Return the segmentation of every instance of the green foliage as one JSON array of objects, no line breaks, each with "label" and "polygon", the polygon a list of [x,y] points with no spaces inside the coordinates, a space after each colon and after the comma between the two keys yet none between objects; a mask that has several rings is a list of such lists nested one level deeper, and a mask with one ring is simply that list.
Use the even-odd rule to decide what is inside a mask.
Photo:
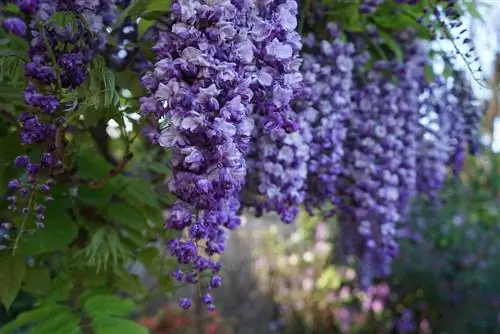
[{"label": "green foliage", "polygon": [[0,254],[0,268],[3,268],[0,272],[0,300],[7,310],[9,308],[20,290],[22,281],[26,272],[25,259],[20,256],[12,256],[5,251],[1,251]]}]

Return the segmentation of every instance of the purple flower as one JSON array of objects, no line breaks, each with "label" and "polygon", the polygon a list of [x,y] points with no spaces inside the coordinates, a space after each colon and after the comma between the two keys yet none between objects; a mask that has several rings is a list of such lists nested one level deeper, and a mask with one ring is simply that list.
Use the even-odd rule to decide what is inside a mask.
[{"label": "purple flower", "polygon": [[181,308],[185,310],[186,310],[190,309],[192,305],[192,301],[186,298],[181,298],[178,303]]},{"label": "purple flower", "polygon": [[27,27],[25,22],[21,19],[17,17],[8,17],[10,18],[5,18],[3,21],[3,27],[6,31],[14,34],[21,37],[25,35],[27,30]]},{"label": "purple flower", "polygon": [[[153,49],[157,55],[157,61],[153,69],[143,75],[141,82],[148,94],[140,99],[140,112],[151,120],[144,132],[147,138],[172,151],[173,176],[169,182],[169,189],[179,198],[165,220],[165,228],[177,231],[188,230],[186,237],[179,236],[169,241],[168,248],[179,264],[190,268],[191,272],[183,278],[190,283],[198,282],[200,273],[209,270],[216,272],[221,266],[198,254],[198,245],[204,244],[207,256],[223,253],[226,236],[225,229],[232,229],[241,224],[237,215],[240,205],[238,197],[246,176],[246,154],[253,124],[250,113],[252,94],[250,86],[253,69],[247,66],[253,62],[253,44],[246,32],[248,24],[251,2],[236,5],[229,1],[210,4],[200,0],[193,1],[179,0],[173,2],[171,10],[172,18],[171,29],[158,33],[158,40]],[[168,123],[158,124],[165,115]]]}]

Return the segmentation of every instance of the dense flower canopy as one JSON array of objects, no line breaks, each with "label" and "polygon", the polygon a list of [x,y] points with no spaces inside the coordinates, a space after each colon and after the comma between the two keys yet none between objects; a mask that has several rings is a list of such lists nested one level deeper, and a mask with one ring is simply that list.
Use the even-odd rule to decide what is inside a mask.
[{"label": "dense flower canopy", "polygon": [[[23,106],[16,111],[12,126],[24,150],[10,163],[20,172],[7,181],[7,200],[10,213],[22,216],[19,230],[24,231],[28,216],[34,215],[34,226],[44,228],[47,202],[53,200],[51,192],[62,176],[74,173],[75,168],[69,147],[85,137],[80,133],[88,130],[102,152],[107,149],[92,132],[105,121],[118,122],[125,140],[125,157],[133,156],[124,118],[134,120],[133,131],[143,134],[148,150],[155,151],[143,161],[150,161],[165,153],[162,168],[167,169],[166,186],[153,189],[175,198],[170,204],[157,204],[165,214],[163,226],[168,239],[162,244],[178,265],[169,272],[176,282],[199,284],[198,298],[210,310],[216,308],[210,291],[222,285],[220,255],[224,252],[227,233],[241,225],[240,213],[247,208],[256,214],[275,213],[287,224],[292,223],[303,207],[309,214],[337,220],[339,239],[337,254],[346,263],[355,258],[361,284],[367,288],[375,278],[389,274],[391,262],[398,252],[398,236],[405,224],[412,200],[421,195],[434,200],[450,169],[458,175],[467,153],[478,151],[481,109],[462,73],[454,72],[455,78],[426,77],[430,63],[427,45],[412,29],[379,30],[372,24],[350,30],[321,11],[323,4],[313,1],[310,8],[295,0],[173,0],[165,10],[149,10],[139,19],[129,16],[140,7],[136,2],[104,0],[80,1],[21,0],[0,2],[17,8],[1,18],[2,33],[28,46],[23,59]],[[365,0],[355,7],[357,15],[374,15],[384,9],[385,1]],[[435,19],[444,16],[456,23],[455,1],[449,1],[444,9],[435,7]],[[69,181],[67,194],[86,194],[81,185],[92,172]],[[116,166],[108,175],[120,174],[129,160],[106,156]],[[187,310],[194,303],[188,298],[181,298],[178,305]],[[98,110],[98,116],[88,114],[89,104]],[[400,4],[417,5],[417,1],[396,1]],[[105,103],[95,102],[103,94]],[[324,18],[315,23],[311,16]],[[84,96],[87,89],[95,96]],[[109,214],[107,206],[100,215]]]}]

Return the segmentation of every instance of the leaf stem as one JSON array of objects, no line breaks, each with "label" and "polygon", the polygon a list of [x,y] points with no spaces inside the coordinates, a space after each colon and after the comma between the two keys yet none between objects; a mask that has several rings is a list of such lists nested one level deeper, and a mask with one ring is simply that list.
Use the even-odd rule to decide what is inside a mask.
[{"label": "leaf stem", "polygon": [[12,256],[14,256],[20,239],[24,231],[24,227],[26,223],[27,219],[29,215],[32,204],[33,199],[36,191],[35,189],[32,189],[30,193],[29,199],[28,202],[28,207],[27,205],[28,210],[24,216],[23,220],[21,224],[19,232],[16,237],[12,250]]}]

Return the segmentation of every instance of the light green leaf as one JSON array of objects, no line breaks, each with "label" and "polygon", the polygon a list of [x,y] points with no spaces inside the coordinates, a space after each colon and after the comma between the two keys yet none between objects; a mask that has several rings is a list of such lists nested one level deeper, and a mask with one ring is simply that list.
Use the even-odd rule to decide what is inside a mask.
[{"label": "light green leaf", "polygon": [[0,328],[0,334],[10,334],[22,327],[29,325],[34,322],[44,321],[44,320],[49,318],[53,315],[68,309],[66,306],[58,305],[49,305],[44,307],[29,311],[23,312],[12,321],[5,325]]},{"label": "light green leaf", "polygon": [[132,334],[149,334],[148,329],[131,320],[115,318],[100,318],[93,321],[92,326],[95,334],[119,334],[123,333]]},{"label": "light green leaf", "polygon": [[481,14],[477,9],[477,3],[476,3],[472,1],[464,1],[464,3],[469,14],[474,18],[480,20],[484,25],[485,23],[484,19]]},{"label": "light green leaf", "polygon": [[49,269],[45,268],[28,268],[25,275],[24,280],[24,284],[23,289],[28,292],[35,296],[44,294],[48,292],[50,285],[50,274]]},{"label": "light green leaf", "polygon": [[82,333],[79,330],[79,319],[69,308],[65,308],[54,314],[50,317],[38,322],[27,334],[40,334],[44,333],[57,334]]},{"label": "light green leaf", "polygon": [[45,298],[43,300],[44,303],[51,304],[61,301],[66,300],[69,296],[73,287],[73,278],[65,273],[63,273],[57,277],[51,282],[50,287],[50,294]]},{"label": "light green leaf", "polygon": [[133,312],[136,307],[135,303],[131,299],[126,299],[113,295],[98,295],[89,299],[84,303],[83,308],[86,313],[90,316],[95,319],[102,318],[117,316],[118,317],[124,317],[128,315]]},{"label": "light green leaf", "polygon": [[140,16],[140,15],[147,7],[150,1],[151,0],[134,0],[122,13],[116,22],[114,26],[114,28],[116,28],[120,26],[124,21],[127,17],[133,17]]},{"label": "light green leaf", "polygon": [[104,85],[104,107],[109,107],[115,104],[116,100],[115,95],[119,95],[116,91],[115,83],[115,79],[114,75],[112,71],[106,68],[102,73],[102,78]]},{"label": "light green leaf", "polygon": [[151,20],[141,19],[138,24],[138,32],[140,38],[150,27],[154,25],[155,21]]},{"label": "light green leaf", "polygon": [[105,226],[100,228],[92,234],[89,244],[84,250],[84,254],[88,265],[95,267],[98,272],[103,269],[107,269],[110,264],[115,267],[117,266],[119,261],[127,258],[130,254],[130,250],[125,247],[120,238],[116,230],[107,226]]},{"label": "light green leaf", "polygon": [[8,251],[0,251],[0,300],[7,310],[9,310],[11,305],[21,288],[22,281],[24,277],[26,269],[24,257],[19,255],[13,256]]}]

